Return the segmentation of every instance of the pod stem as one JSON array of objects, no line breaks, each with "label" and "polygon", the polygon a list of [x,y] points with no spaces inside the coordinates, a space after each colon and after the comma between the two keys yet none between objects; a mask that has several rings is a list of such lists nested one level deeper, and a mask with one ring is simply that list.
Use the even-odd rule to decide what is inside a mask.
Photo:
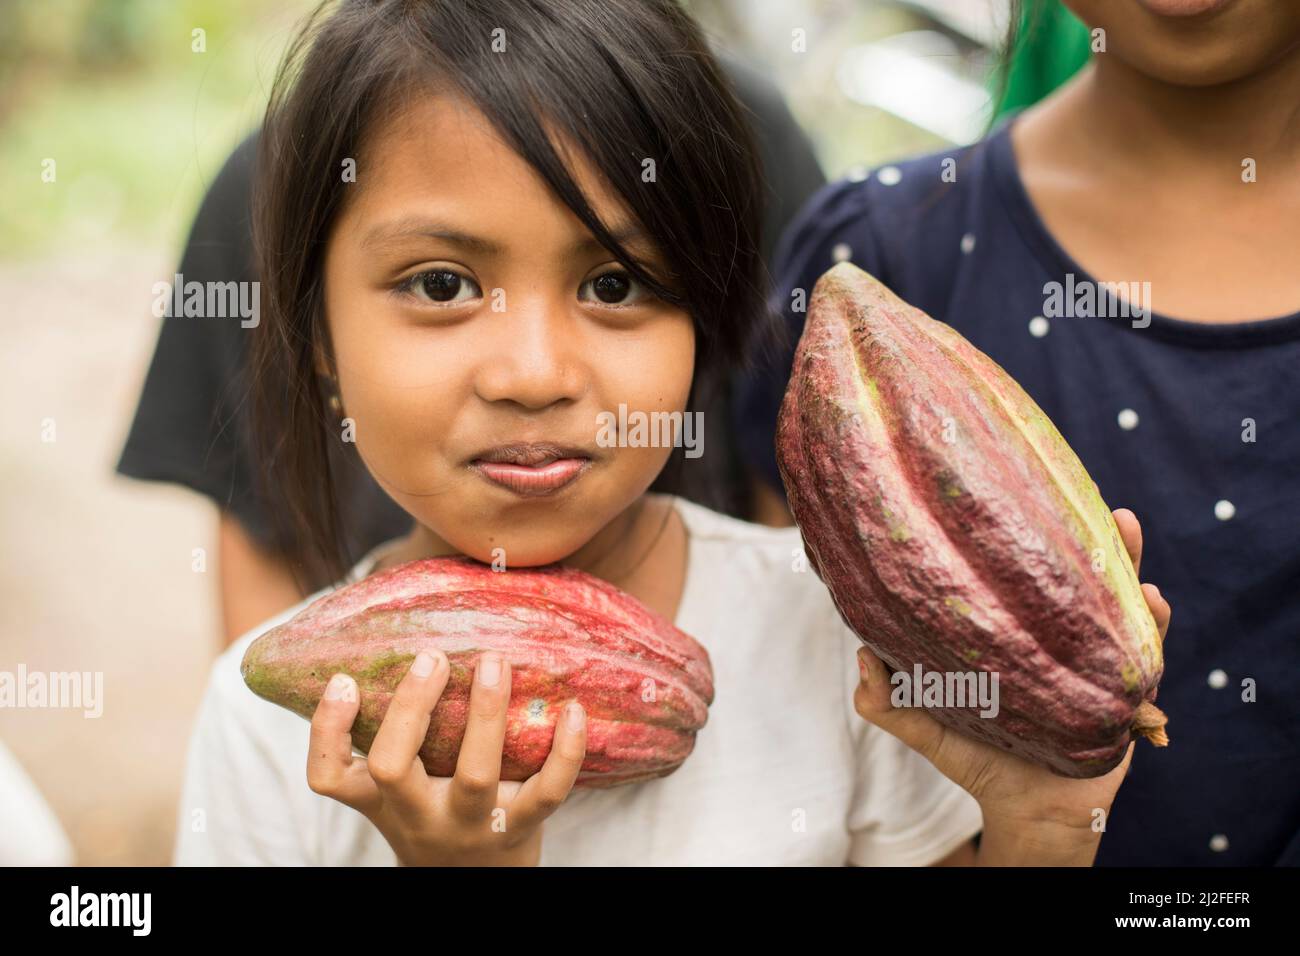
[{"label": "pod stem", "polygon": [[1168,746],[1168,737],[1165,731],[1167,717],[1159,708],[1149,701],[1143,701],[1135,710],[1132,728],[1132,734],[1145,737],[1154,745],[1160,747]]}]

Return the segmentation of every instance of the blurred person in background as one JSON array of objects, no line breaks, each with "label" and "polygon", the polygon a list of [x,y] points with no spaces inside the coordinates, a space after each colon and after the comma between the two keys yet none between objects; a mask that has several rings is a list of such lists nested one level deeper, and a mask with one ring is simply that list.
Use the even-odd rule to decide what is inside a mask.
[{"label": "blurred person in background", "polygon": [[[767,487],[765,512],[788,521],[773,448],[776,419],[805,315],[791,304],[837,261],[846,258],[877,277],[903,299],[953,327],[1014,377],[1057,425],[1108,499],[1134,506],[1146,532],[1141,565],[1180,612],[1158,697],[1171,727],[1168,749],[1140,749],[1109,817],[1097,859],[1099,865],[1300,865],[1300,701],[1291,690],[1300,659],[1300,511],[1293,502],[1300,485],[1300,225],[1300,5],[1284,0],[1072,0],[1067,5],[1105,46],[1074,79],[976,144],[883,166],[826,186],[803,209],[777,249],[775,301],[789,329],[787,352],[739,389],[735,424],[748,462]],[[1140,297],[1095,315],[1049,314],[1051,290],[1101,288],[1097,280],[1121,283]],[[955,159],[955,179],[943,176],[947,159]]]}]

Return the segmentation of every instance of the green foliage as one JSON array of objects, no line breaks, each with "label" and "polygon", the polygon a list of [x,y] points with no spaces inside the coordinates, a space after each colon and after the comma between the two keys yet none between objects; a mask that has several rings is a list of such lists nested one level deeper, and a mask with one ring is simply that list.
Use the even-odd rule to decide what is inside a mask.
[{"label": "green foliage", "polygon": [[[138,238],[179,248],[202,192],[236,142],[258,123],[270,78],[292,23],[312,6],[309,0],[287,0],[269,5],[262,0],[3,0],[0,4],[0,179],[8,186],[0,210],[0,256],[27,256],[83,243]],[[56,162],[54,183],[41,180],[48,158]],[[196,51],[195,30],[201,30],[202,51]]]}]

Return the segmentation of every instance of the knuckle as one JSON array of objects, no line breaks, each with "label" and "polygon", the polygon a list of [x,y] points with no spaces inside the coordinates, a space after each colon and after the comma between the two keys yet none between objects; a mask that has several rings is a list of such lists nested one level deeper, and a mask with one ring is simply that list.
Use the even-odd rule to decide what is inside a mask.
[{"label": "knuckle", "polygon": [[473,796],[480,796],[485,795],[492,791],[494,785],[494,781],[488,772],[475,768],[459,771],[456,776],[457,781],[462,790]]},{"label": "knuckle", "polygon": [[535,804],[537,809],[544,815],[549,815],[558,809],[566,799],[567,793],[554,786],[543,787],[537,794]]},{"label": "knuckle", "polygon": [[874,720],[875,715],[873,706],[870,699],[870,692],[867,687],[860,685],[854,693],[853,700],[855,709],[859,716],[867,720]]},{"label": "knuckle", "polygon": [[315,768],[308,770],[307,777],[308,786],[314,793],[324,796],[333,796],[337,786],[337,778],[334,774]]},{"label": "knuckle", "polygon": [[504,695],[498,688],[489,691],[485,690],[477,694],[473,704],[473,715],[481,719],[494,720],[501,716],[505,709],[506,700]]},{"label": "knuckle", "polygon": [[409,725],[414,718],[413,708],[408,700],[395,693],[381,722],[381,726],[386,726],[391,729],[403,729]]},{"label": "knuckle", "polygon": [[382,786],[393,786],[400,782],[405,775],[406,768],[390,756],[382,754],[377,757],[372,757],[366,762],[373,781]]},{"label": "knuckle", "polygon": [[585,745],[578,741],[570,740],[564,743],[558,750],[558,754],[561,760],[566,764],[572,766],[578,766],[584,761],[586,753]]}]

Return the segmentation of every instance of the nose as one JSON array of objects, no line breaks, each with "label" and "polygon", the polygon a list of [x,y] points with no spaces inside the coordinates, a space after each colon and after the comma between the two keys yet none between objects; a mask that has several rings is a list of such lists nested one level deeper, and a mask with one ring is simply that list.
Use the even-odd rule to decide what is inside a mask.
[{"label": "nose", "polygon": [[530,411],[540,411],[557,404],[576,401],[587,388],[586,365],[582,355],[579,329],[570,311],[568,302],[544,295],[508,297],[505,310],[493,314],[481,340],[484,351],[475,382],[476,393],[485,401],[512,403]]}]

